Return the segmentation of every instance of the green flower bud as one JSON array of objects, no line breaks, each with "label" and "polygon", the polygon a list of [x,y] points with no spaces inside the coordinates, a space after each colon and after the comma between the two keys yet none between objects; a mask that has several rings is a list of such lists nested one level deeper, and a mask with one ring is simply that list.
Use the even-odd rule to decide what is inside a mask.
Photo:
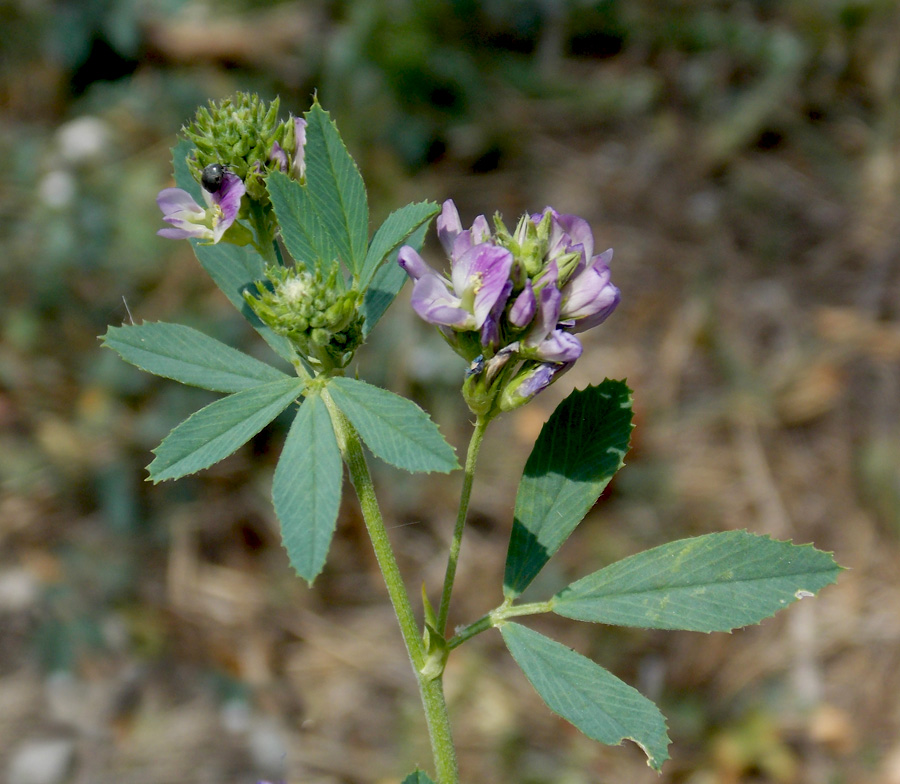
[{"label": "green flower bud", "polygon": [[248,197],[263,204],[269,203],[265,186],[265,176],[274,169],[284,170],[288,167],[278,153],[284,149],[287,140],[291,140],[290,150],[295,149],[293,120],[281,121],[277,119],[279,102],[277,98],[270,103],[263,102],[257,95],[239,93],[220,102],[211,102],[198,110],[193,121],[182,129],[185,135],[196,147],[188,158],[188,165],[193,175],[198,181],[204,168],[212,163],[220,164],[243,180]]},{"label": "green flower bud", "polygon": [[288,338],[300,353],[321,370],[325,372],[346,366],[362,341],[364,316],[358,312],[363,297],[356,289],[345,290],[337,266],[325,279],[320,269],[313,274],[301,269],[270,266],[265,270],[266,280],[257,282],[255,292],[245,292],[245,299],[258,317],[275,332]]}]

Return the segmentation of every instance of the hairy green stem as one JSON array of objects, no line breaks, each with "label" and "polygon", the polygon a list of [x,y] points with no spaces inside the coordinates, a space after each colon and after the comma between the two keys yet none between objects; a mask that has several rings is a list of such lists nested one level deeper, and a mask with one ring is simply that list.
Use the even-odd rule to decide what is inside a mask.
[{"label": "hairy green stem", "polygon": [[552,611],[553,605],[553,598],[547,601],[518,605],[514,605],[507,601],[476,621],[463,628],[447,642],[448,649],[452,650],[478,634],[491,628],[501,625],[506,620],[513,617],[544,613]]},{"label": "hairy green stem", "polygon": [[452,739],[449,719],[441,678],[429,679],[421,673],[425,660],[425,650],[406,589],[390,544],[375,493],[372,480],[358,434],[325,390],[322,394],[335,428],[335,433],[360,503],[363,516],[400,628],[419,687],[426,718],[439,784],[458,784],[459,780],[455,749]]},{"label": "hairy green stem", "polygon": [[438,616],[437,630],[441,635],[445,634],[451,596],[456,573],[460,549],[473,485],[476,463],[486,429],[490,419],[484,416],[478,416],[469,444],[467,453],[464,476],[458,513],[451,542]]}]

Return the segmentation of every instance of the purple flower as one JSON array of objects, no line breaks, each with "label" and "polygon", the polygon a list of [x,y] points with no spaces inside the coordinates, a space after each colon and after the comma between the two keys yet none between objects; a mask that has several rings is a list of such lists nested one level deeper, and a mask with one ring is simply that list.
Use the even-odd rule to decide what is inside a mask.
[{"label": "purple flower", "polygon": [[560,364],[532,363],[523,367],[516,376],[506,387],[500,396],[499,407],[502,411],[511,411],[529,402],[539,393],[545,389],[568,370],[573,363]]},{"label": "purple flower", "polygon": [[[412,297],[412,306],[419,316],[430,323],[463,331],[480,330],[500,300],[504,302],[511,288],[507,286],[513,255],[506,249],[486,243],[472,245],[452,261],[450,281],[430,268],[412,247],[404,246],[399,251],[398,262],[415,282]],[[453,242],[458,244],[459,234]]]},{"label": "purple flower", "polygon": [[556,262],[551,262],[540,282],[541,287],[536,315],[530,330],[522,340],[518,351],[524,357],[533,358],[548,362],[573,362],[583,353],[579,339],[559,327],[562,294],[556,285],[557,281]]},{"label": "purple flower", "polygon": [[540,227],[543,221],[548,220],[549,226],[544,265],[556,263],[562,296],[562,302],[559,317],[561,325],[575,332],[580,332],[602,323],[613,311],[620,301],[620,291],[611,283],[609,264],[612,257],[612,248],[594,257],[594,240],[589,224],[583,219],[574,215],[560,214],[548,206],[543,213],[530,216],[535,225]]},{"label": "purple flower", "polygon": [[563,254],[578,253],[580,257],[578,261],[579,267],[583,267],[592,256],[594,245],[592,233],[588,222],[578,216],[558,213],[548,206],[543,214],[532,216],[537,224],[548,212],[551,217],[551,228],[548,242],[547,259],[553,259]]},{"label": "purple flower", "polygon": [[471,410],[482,417],[522,406],[566,372],[584,352],[577,333],[603,322],[617,306],[621,294],[610,280],[611,249],[594,257],[594,239],[588,222],[577,216],[560,214],[548,207],[542,213],[523,216],[512,235],[497,217],[492,230],[484,216],[480,216],[465,230],[452,200],[446,200],[436,223],[438,237],[451,262],[449,279],[429,267],[412,247],[404,246],[398,254],[398,262],[415,282],[412,297],[413,309],[425,320],[436,325],[456,352],[472,362],[464,377],[463,395]]},{"label": "purple flower", "polygon": [[285,173],[288,171],[289,162],[288,161],[288,155],[277,141],[273,143],[272,148],[269,154],[269,158],[270,162],[274,163],[280,172]]},{"label": "purple flower", "polygon": [[562,288],[562,302],[560,318],[573,332],[581,332],[598,325],[608,318],[620,301],[620,291],[610,280],[611,275],[609,265],[613,252],[610,248],[603,253],[593,257],[589,265],[575,272]]},{"label": "purple flower", "polygon": [[295,145],[291,167],[291,174],[297,181],[302,181],[305,176],[305,154],[306,132],[307,121],[304,118],[294,117],[294,137]]},{"label": "purple flower", "polygon": [[516,298],[510,309],[508,317],[510,322],[514,327],[523,328],[529,324],[535,315],[537,304],[533,287],[530,280],[526,280],[525,287]]},{"label": "purple flower", "polygon": [[501,335],[500,329],[502,316],[508,300],[513,288],[513,281],[508,279],[504,284],[504,288],[497,298],[493,307],[481,328],[481,344],[484,346],[490,346],[495,349],[499,346]]},{"label": "purple flower", "polygon": [[178,188],[166,188],[158,194],[157,203],[163,214],[163,220],[174,227],[159,229],[158,235],[171,239],[196,238],[206,240],[212,244],[218,243],[237,217],[242,197],[246,191],[244,184],[240,178],[231,172],[225,172],[222,184],[216,194],[202,190],[204,199],[207,203],[206,209],[200,206],[188,192]]},{"label": "purple flower", "polygon": [[451,264],[455,263],[464,253],[476,245],[488,242],[491,238],[490,229],[486,219],[483,215],[478,216],[469,230],[463,230],[458,212],[453,201],[449,199],[443,203],[441,214],[437,219],[436,224],[438,237],[445,251],[451,259]]}]

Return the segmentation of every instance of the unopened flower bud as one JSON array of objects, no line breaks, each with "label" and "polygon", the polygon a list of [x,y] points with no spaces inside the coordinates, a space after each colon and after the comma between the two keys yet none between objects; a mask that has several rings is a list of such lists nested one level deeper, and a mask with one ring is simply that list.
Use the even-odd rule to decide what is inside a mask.
[{"label": "unopened flower bud", "polygon": [[506,412],[511,411],[526,404],[564,373],[573,364],[527,363],[511,382],[507,385],[501,394],[499,402],[500,410]]},{"label": "unopened flower bud", "polygon": [[293,171],[302,157],[302,143],[298,145],[294,118],[284,121],[278,121],[278,98],[268,104],[260,100],[258,96],[239,92],[234,97],[200,108],[192,122],[182,130],[195,147],[188,159],[188,165],[194,177],[199,181],[202,171],[211,164],[218,164],[238,177],[244,182],[248,198],[263,204],[269,203],[264,181],[270,171]]},{"label": "unopened flower bud", "polygon": [[337,280],[338,267],[325,279],[319,270],[314,274],[294,268],[268,267],[266,273],[267,282],[257,282],[255,292],[245,292],[245,299],[258,317],[275,332],[288,338],[303,356],[324,371],[346,366],[355,350],[362,343],[362,329],[364,318],[358,311],[363,297],[354,289],[344,290]]}]

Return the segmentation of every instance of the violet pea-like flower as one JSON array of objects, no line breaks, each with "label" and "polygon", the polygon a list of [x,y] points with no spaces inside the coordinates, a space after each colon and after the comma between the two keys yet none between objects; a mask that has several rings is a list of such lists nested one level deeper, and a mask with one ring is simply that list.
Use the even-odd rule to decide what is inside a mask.
[{"label": "violet pea-like flower", "polygon": [[582,352],[582,346],[579,340],[560,326],[560,313],[563,296],[557,286],[557,277],[556,262],[551,262],[541,282],[542,287],[538,296],[537,312],[531,327],[526,335],[515,348],[521,356],[548,362],[570,363],[578,359]]},{"label": "violet pea-like flower", "polygon": [[567,371],[574,363],[561,364],[538,363],[534,364],[526,364],[509,385],[503,390],[499,402],[500,409],[504,411],[511,411],[527,403]]},{"label": "violet pea-like flower", "polygon": [[457,208],[452,200],[448,198],[442,205],[442,210],[436,221],[436,226],[438,237],[445,251],[451,259],[451,264],[455,263],[464,253],[475,246],[489,241],[491,237],[490,227],[485,217],[481,215],[476,218],[471,228],[467,230],[463,230]]},{"label": "violet pea-like flower", "polygon": [[462,331],[480,331],[502,298],[504,302],[511,288],[507,285],[513,260],[510,251],[484,242],[470,247],[452,261],[450,280],[439,274],[426,264],[416,250],[409,246],[402,247],[398,254],[398,262],[415,282],[411,301],[413,309],[423,320],[436,325]]},{"label": "violet pea-like flower", "polygon": [[620,291],[611,281],[609,263],[614,252],[610,249],[593,257],[588,265],[574,273],[562,288],[562,301],[559,319],[574,332],[581,332],[601,324],[614,311],[620,300]]},{"label": "violet pea-like flower", "polygon": [[288,155],[278,142],[273,142],[272,148],[269,154],[269,161],[276,166],[280,172],[285,173],[288,171],[289,161]]},{"label": "violet pea-like flower", "polygon": [[306,167],[305,162],[305,150],[307,121],[303,118],[293,117],[295,147],[293,154],[291,168],[291,174],[293,178],[299,181],[304,180]]},{"label": "violet pea-like flower", "polygon": [[547,251],[547,259],[553,259],[563,254],[575,252],[581,253],[577,269],[583,268],[588,260],[592,258],[594,246],[593,236],[588,222],[579,216],[567,214],[560,214],[548,206],[543,213],[534,215],[532,219],[536,224],[540,222],[544,215],[549,212],[551,216],[551,225]]},{"label": "violet pea-like flower", "polygon": [[231,172],[225,172],[221,186],[217,192],[209,193],[204,189],[202,193],[207,205],[205,209],[198,204],[190,194],[180,188],[166,188],[158,194],[157,203],[163,214],[163,220],[173,227],[158,230],[157,235],[171,239],[196,238],[206,240],[212,244],[218,243],[237,217],[242,197],[246,191],[244,184],[240,178]]}]

